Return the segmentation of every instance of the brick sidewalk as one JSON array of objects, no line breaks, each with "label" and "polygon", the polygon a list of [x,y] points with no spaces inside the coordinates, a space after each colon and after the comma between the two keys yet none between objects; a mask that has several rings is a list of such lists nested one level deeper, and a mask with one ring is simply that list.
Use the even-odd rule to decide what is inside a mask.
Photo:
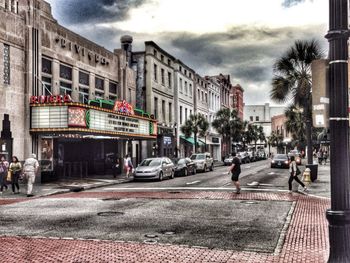
[{"label": "brick sidewalk", "polygon": [[246,200],[296,201],[296,206],[282,248],[278,254],[271,254],[252,252],[241,252],[199,248],[174,245],[153,245],[131,242],[61,239],[14,237],[0,237],[0,262],[70,262],[74,263],[83,262],[93,262],[158,263],[172,262],[176,263],[195,262],[251,262],[255,263],[266,262],[302,262],[317,263],[326,262],[328,254],[328,224],[325,218],[325,211],[331,205],[329,200],[294,194],[252,193],[244,193],[240,195],[224,192],[151,192],[126,193],[122,192],[116,193],[83,193],[62,194],[51,198],[66,198],[70,197],[91,198],[174,198],[191,198]]}]

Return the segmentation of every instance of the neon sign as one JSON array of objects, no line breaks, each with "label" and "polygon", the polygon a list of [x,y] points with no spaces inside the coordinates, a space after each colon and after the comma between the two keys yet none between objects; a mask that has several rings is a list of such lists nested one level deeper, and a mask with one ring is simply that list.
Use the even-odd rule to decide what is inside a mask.
[{"label": "neon sign", "polygon": [[134,111],[133,106],[128,103],[124,100],[122,101],[117,101],[115,102],[113,110],[117,112],[123,113],[131,115],[134,115]]},{"label": "neon sign", "polygon": [[51,103],[49,104],[56,103],[68,103],[72,102],[72,97],[71,99],[70,95],[66,94],[67,95],[60,95],[38,96],[31,96],[30,99],[30,103],[33,104],[40,104]]}]

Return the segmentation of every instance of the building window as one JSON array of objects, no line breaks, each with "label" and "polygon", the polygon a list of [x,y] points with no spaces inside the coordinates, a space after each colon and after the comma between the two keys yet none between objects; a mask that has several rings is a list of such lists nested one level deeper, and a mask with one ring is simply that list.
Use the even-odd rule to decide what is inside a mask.
[{"label": "building window", "polygon": [[161,56],[161,60],[163,63],[164,59],[164,56],[162,54]]},{"label": "building window", "polygon": [[4,84],[10,85],[10,46],[6,44],[4,44],[4,52],[3,56],[4,62]]},{"label": "building window", "polygon": [[48,74],[50,74],[51,76],[52,72],[52,61],[48,59],[44,58],[42,58],[42,72]]},{"label": "building window", "polygon": [[89,99],[89,88],[83,87],[79,87],[79,101],[80,103],[87,104]]},{"label": "building window", "polygon": [[188,92],[188,88],[187,81],[185,81],[185,93],[187,96]]},{"label": "building window", "polygon": [[192,114],[192,110],[190,110],[190,117]]},{"label": "building window", "polygon": [[154,64],[154,80],[157,81],[157,66],[158,65]]},{"label": "building window", "polygon": [[165,85],[165,80],[164,73],[164,69],[161,69],[161,81],[162,85]]},{"label": "building window", "polygon": [[192,78],[192,74],[190,72],[189,74],[189,78]]},{"label": "building window", "polygon": [[98,99],[104,99],[104,93],[103,92],[95,91],[95,98]]},{"label": "building window", "polygon": [[188,115],[187,117],[188,110],[189,109],[185,108],[185,121],[187,121],[187,119]]},{"label": "building window", "polygon": [[15,1],[13,0],[11,0],[11,11],[15,13],[16,13],[15,6]]},{"label": "building window", "polygon": [[183,91],[183,85],[182,78],[180,78],[180,93],[184,92]]},{"label": "building window", "polygon": [[89,74],[81,71],[79,71],[79,84],[86,85],[84,86],[89,86]]},{"label": "building window", "polygon": [[157,52],[154,48],[153,52],[155,57],[157,57]]},{"label": "building window", "polygon": [[171,66],[171,61],[172,60],[168,59],[168,65]]},{"label": "building window", "polygon": [[62,78],[68,80],[72,80],[72,68],[61,64],[60,67],[60,78]]},{"label": "building window", "polygon": [[208,103],[208,95],[209,94],[205,93],[205,102]]},{"label": "building window", "polygon": [[179,114],[180,116],[179,115],[180,119],[180,125],[182,125],[182,106],[180,106]]},{"label": "building window", "polygon": [[168,72],[168,87],[171,88],[171,78],[172,76],[170,72]]},{"label": "building window", "polygon": [[154,100],[154,116],[156,120],[158,117],[158,98],[155,97]]},{"label": "building window", "polygon": [[165,106],[165,102],[166,101],[162,100],[162,116],[163,122],[166,122],[166,113]]},{"label": "building window", "polygon": [[117,83],[110,81],[109,84],[109,93],[116,94],[116,95],[118,94],[117,91]]},{"label": "building window", "polygon": [[71,95],[72,91],[72,87],[71,83],[67,83],[67,82],[60,81],[60,95]]},{"label": "building window", "polygon": [[114,101],[118,100],[117,99],[117,96],[113,95],[109,95],[109,100]]},{"label": "building window", "polygon": [[256,121],[259,121],[259,116],[256,116]]},{"label": "building window", "polygon": [[200,99],[200,90],[198,88],[197,92],[198,94],[197,93],[198,97],[197,95],[199,101]]},{"label": "building window", "polygon": [[102,90],[104,90],[104,79],[96,77],[95,78],[95,89]]},{"label": "building window", "polygon": [[253,121],[253,116],[250,116],[250,121]]},{"label": "building window", "polygon": [[172,103],[169,102],[168,110],[169,116],[169,123],[173,122],[172,121]]},{"label": "building window", "polygon": [[42,93],[44,96],[51,95],[52,95],[52,79],[53,78],[49,77],[42,76],[42,83],[43,89]]},{"label": "building window", "polygon": [[189,84],[189,94],[191,98],[192,96],[192,91],[193,93],[192,88],[192,84]]},{"label": "building window", "polygon": [[201,91],[201,100],[204,101],[204,93],[205,92]]},{"label": "building window", "polygon": [[182,68],[183,67],[179,66],[179,71],[182,72]]}]

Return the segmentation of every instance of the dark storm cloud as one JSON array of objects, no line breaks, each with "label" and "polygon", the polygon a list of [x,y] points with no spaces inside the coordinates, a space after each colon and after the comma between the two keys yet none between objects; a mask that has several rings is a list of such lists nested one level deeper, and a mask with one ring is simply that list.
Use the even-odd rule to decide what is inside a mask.
[{"label": "dark storm cloud", "polygon": [[51,2],[55,4],[55,9],[54,11],[60,19],[62,21],[67,25],[76,24],[80,24],[97,22],[119,21],[127,18],[130,10],[131,9],[140,6],[148,0],[64,0],[54,3],[52,0],[48,2]]},{"label": "dark storm cloud", "polygon": [[322,26],[315,27],[295,28],[281,28],[273,29],[267,28],[237,27],[233,28],[226,33],[217,33],[201,35],[195,35],[187,33],[169,35],[167,38],[171,40],[169,44],[179,51],[177,55],[181,57],[195,68],[216,68],[222,70],[226,70],[234,76],[232,77],[245,81],[254,82],[258,84],[267,80],[268,76],[271,76],[273,61],[279,56],[297,39],[306,39],[315,38],[320,40],[320,42],[325,42],[319,32],[322,32]]},{"label": "dark storm cloud", "polygon": [[305,2],[305,0],[284,0],[282,4],[282,6],[286,7],[290,7],[298,4],[301,3]]}]

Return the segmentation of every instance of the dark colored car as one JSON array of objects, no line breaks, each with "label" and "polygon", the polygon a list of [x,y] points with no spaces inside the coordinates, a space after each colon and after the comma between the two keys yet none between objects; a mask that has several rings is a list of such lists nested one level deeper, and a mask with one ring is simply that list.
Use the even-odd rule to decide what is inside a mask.
[{"label": "dark colored car", "polygon": [[276,154],[271,161],[271,168],[289,168],[289,159],[287,155],[285,154]]},{"label": "dark colored car", "polygon": [[302,162],[301,155],[302,154],[298,153],[291,152],[289,153],[288,154],[289,159],[292,155],[293,156],[295,157],[295,162],[296,160],[297,165],[301,165]]},{"label": "dark colored car", "polygon": [[179,158],[181,159],[176,159],[172,160],[175,165],[175,176],[179,176],[181,175],[186,176],[192,174],[196,174],[196,164],[189,158]]}]

